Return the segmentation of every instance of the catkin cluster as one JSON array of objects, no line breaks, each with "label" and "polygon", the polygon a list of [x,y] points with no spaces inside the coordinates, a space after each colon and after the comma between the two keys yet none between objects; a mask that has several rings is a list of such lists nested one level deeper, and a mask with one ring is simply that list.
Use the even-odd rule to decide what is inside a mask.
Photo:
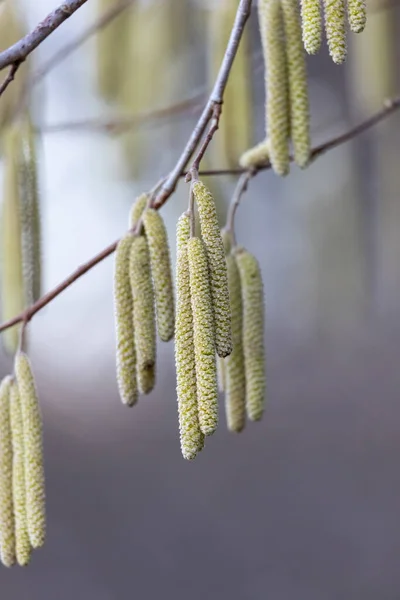
[{"label": "catkin cluster", "polygon": [[0,384],[0,554],[2,563],[8,567],[18,564],[24,566],[29,563],[33,549],[41,547],[44,543],[46,530],[44,465],[42,434],[42,421],[35,383],[29,359],[24,352],[18,351],[15,357],[14,377],[6,376]]},{"label": "catkin cluster", "polygon": [[156,322],[160,339],[167,342],[174,336],[175,319],[174,297],[169,248],[166,230],[162,218],[158,212],[148,207],[148,197],[144,193],[136,201],[130,210],[129,221],[130,231],[121,239],[116,248],[114,268],[114,293],[116,336],[117,376],[119,391],[122,402],[128,406],[132,406],[137,402],[139,393],[146,394],[150,393],[154,387],[156,379]]}]

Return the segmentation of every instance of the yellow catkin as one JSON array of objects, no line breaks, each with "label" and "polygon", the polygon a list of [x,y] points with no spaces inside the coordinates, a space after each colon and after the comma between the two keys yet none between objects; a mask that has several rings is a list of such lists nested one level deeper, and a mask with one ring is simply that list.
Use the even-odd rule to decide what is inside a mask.
[{"label": "yellow catkin", "polygon": [[239,161],[240,166],[247,169],[253,168],[257,168],[266,164],[269,162],[270,153],[268,140],[264,140],[252,148],[251,148],[242,154]]},{"label": "yellow catkin", "polygon": [[310,135],[310,123],[306,60],[302,40],[299,5],[297,0],[281,0],[286,38],[286,47],[289,85],[290,129],[294,152],[295,163],[302,168],[306,167],[309,161],[311,148]]},{"label": "yellow catkin", "polygon": [[21,403],[25,453],[25,471],[26,491],[27,519],[30,542],[33,548],[41,547],[44,543],[46,530],[45,492],[42,421],[38,397],[29,358],[24,352],[17,352],[15,359],[15,372]]},{"label": "yellow catkin", "polygon": [[264,408],[266,382],[265,377],[264,320],[264,309],[263,286],[260,269],[256,258],[243,248],[238,248],[235,255],[240,275],[242,292],[243,312],[243,346],[245,362],[246,388],[246,408],[248,417],[252,420],[261,420]]},{"label": "yellow catkin", "polygon": [[266,88],[266,136],[269,140],[270,159],[273,168],[276,173],[283,176],[289,172],[289,133],[290,129],[289,118],[289,101],[287,63],[286,49],[281,2],[280,0],[259,0],[258,5],[259,24],[266,68],[265,78]]},{"label": "yellow catkin", "polygon": [[16,557],[19,565],[26,566],[30,560],[32,548],[28,532],[27,511],[26,476],[25,471],[25,434],[23,426],[22,412],[20,396],[17,385],[13,382],[10,395],[10,416],[12,435],[13,467],[12,474],[12,482],[15,528],[15,537]]},{"label": "yellow catkin", "polygon": [[121,401],[128,406],[132,406],[137,402],[138,396],[138,392],[136,378],[136,353],[134,339],[133,316],[133,301],[130,280],[130,253],[134,237],[127,233],[119,242],[116,249],[114,267],[114,304],[116,335],[117,379]]},{"label": "yellow catkin", "polygon": [[[226,371],[225,364],[225,359],[217,356],[217,373],[218,387],[220,392],[223,392],[225,389]],[[221,235],[223,243],[225,255],[228,255],[231,249],[232,245],[232,237],[230,232],[226,229],[221,229]]]},{"label": "yellow catkin", "polygon": [[211,194],[205,185],[200,181],[193,183],[193,193],[197,204],[200,220],[202,238],[206,249],[210,276],[212,302],[215,324],[215,345],[218,356],[223,357],[228,356],[232,350],[232,343],[230,309],[229,295],[226,264],[224,247],[220,231],[215,203]]},{"label": "yellow catkin", "polygon": [[129,224],[128,226],[131,230],[136,225],[142,215],[143,212],[146,207],[148,200],[148,195],[144,193],[136,198],[130,210],[129,217]]},{"label": "yellow catkin", "polygon": [[175,307],[170,254],[167,232],[161,215],[155,209],[147,209],[143,215],[143,222],[150,254],[151,270],[154,290],[158,333],[161,340],[166,342],[172,339],[174,334],[175,320]]},{"label": "yellow catkin", "polygon": [[322,21],[320,4],[320,0],[301,0],[302,35],[304,47],[307,53],[313,55],[319,51],[322,39]]},{"label": "yellow catkin", "polygon": [[367,17],[366,8],[366,4],[365,0],[347,0],[347,6],[348,20],[351,31],[355,33],[360,33],[364,30],[366,23]]},{"label": "yellow catkin", "polygon": [[196,379],[196,371],[193,326],[193,318],[191,302],[189,267],[187,245],[190,235],[190,217],[188,213],[184,213],[177,222],[177,268],[176,272],[177,302],[175,341],[175,358],[177,378],[177,394],[181,450],[184,458],[190,460],[195,458],[197,454],[204,446],[204,435],[200,428],[198,410]]},{"label": "yellow catkin", "polygon": [[13,458],[10,411],[10,396],[12,377],[8,376],[2,380],[0,387],[0,553],[2,563],[7,567],[12,566],[15,562],[15,527],[12,482]]},{"label": "yellow catkin", "polygon": [[218,424],[218,401],[215,347],[215,335],[212,300],[210,286],[207,256],[203,243],[199,238],[194,237],[189,240],[187,244],[190,280],[191,304],[192,308],[195,355],[197,394],[198,398],[198,406],[200,427],[204,435],[210,435],[214,433]]},{"label": "yellow catkin", "polygon": [[245,403],[246,395],[246,389],[245,370],[243,348],[243,313],[240,275],[234,255],[230,254],[227,258],[228,277],[231,306],[232,322],[233,352],[225,359],[226,363],[226,375],[225,404],[227,424],[229,429],[234,432],[238,432],[242,431],[245,425],[246,407]]},{"label": "yellow catkin", "polygon": [[[151,276],[150,257],[147,241],[145,236],[136,236],[133,241],[130,254],[130,278],[133,301],[133,325],[137,358],[137,373],[139,389],[142,393],[150,393],[152,386],[149,390],[149,373],[154,369],[156,362],[156,340],[155,321],[154,298]],[[153,388],[155,382],[153,377]]]},{"label": "yellow catkin", "polygon": [[347,53],[346,35],[345,16],[345,0],[323,0],[325,16],[325,28],[329,51],[332,59],[336,64],[340,64],[345,61]]}]

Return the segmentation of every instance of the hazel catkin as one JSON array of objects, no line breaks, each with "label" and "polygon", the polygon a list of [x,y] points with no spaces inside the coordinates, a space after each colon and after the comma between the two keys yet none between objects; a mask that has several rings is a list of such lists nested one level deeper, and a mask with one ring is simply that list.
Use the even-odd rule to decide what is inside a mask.
[{"label": "hazel catkin", "polygon": [[346,58],[347,52],[345,19],[345,0],[323,0],[325,16],[325,28],[329,51],[331,58],[336,64],[340,64],[344,62]]},{"label": "hazel catkin", "polygon": [[170,255],[167,233],[163,220],[159,212],[153,209],[146,209],[143,215],[143,223],[150,253],[151,271],[154,290],[158,333],[162,341],[168,342],[174,336],[175,318],[175,308]]},{"label": "hazel catkin", "polygon": [[189,239],[187,247],[190,277],[190,287],[193,324],[198,405],[200,427],[202,432],[208,436],[215,432],[218,422],[217,382],[215,348],[215,334],[212,301],[209,278],[209,271],[206,252],[202,241],[198,238],[194,237]]},{"label": "hazel catkin", "polygon": [[218,356],[226,358],[232,351],[232,341],[230,307],[225,254],[224,247],[219,226],[215,203],[211,194],[205,185],[201,181],[196,181],[192,188],[197,205],[200,219],[201,233],[206,251],[210,277],[210,284],[215,327],[215,345]]},{"label": "hazel catkin", "polygon": [[257,168],[266,164],[269,162],[270,153],[268,140],[263,140],[262,142],[244,152],[241,156],[239,162],[240,166],[246,169]]},{"label": "hazel catkin", "polygon": [[10,397],[12,378],[8,376],[2,380],[0,387],[0,549],[1,561],[5,566],[10,567],[15,563],[15,527],[12,483],[13,457],[10,411]]},{"label": "hazel catkin", "polygon": [[366,4],[365,0],[347,0],[347,8],[348,20],[350,27],[351,31],[355,33],[360,33],[364,30],[366,23],[367,18],[366,9]]},{"label": "hazel catkin", "polygon": [[320,0],[301,0],[302,35],[303,44],[307,53],[313,55],[319,51],[322,39],[322,21],[320,4]]},{"label": "hazel catkin", "polygon": [[177,301],[175,343],[175,358],[177,378],[177,392],[180,438],[181,449],[183,457],[190,460],[195,458],[197,454],[204,446],[204,435],[200,428],[197,396],[195,350],[194,345],[193,318],[191,301],[190,280],[187,244],[190,236],[190,217],[188,213],[184,213],[178,220],[177,229],[177,266],[176,275]]},{"label": "hazel catkin", "polygon": [[28,356],[23,352],[19,351],[15,358],[15,372],[21,406],[23,428],[26,493],[27,521],[30,542],[33,548],[41,547],[45,541],[46,525],[45,502],[45,486],[43,448],[42,418],[33,374]]},{"label": "hazel catkin", "polygon": [[129,215],[129,225],[128,225],[130,229],[134,228],[142,215],[142,214],[145,209],[148,202],[148,196],[145,192],[136,198],[130,210]]},{"label": "hazel catkin", "polygon": [[251,420],[260,420],[263,414],[265,397],[264,342],[264,309],[263,286],[260,269],[256,258],[246,250],[240,247],[235,251],[235,255],[240,275],[242,293],[243,313],[243,346],[245,365],[246,387],[246,408],[248,416]]}]

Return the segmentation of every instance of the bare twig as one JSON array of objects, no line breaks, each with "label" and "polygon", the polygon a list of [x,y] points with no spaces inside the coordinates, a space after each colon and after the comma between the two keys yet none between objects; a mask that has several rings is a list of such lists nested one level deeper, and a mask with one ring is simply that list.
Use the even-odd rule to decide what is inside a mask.
[{"label": "bare twig", "polygon": [[241,175],[234,192],[227,215],[227,219],[225,229],[230,232],[232,240],[232,245],[236,247],[236,241],[235,228],[234,224],[236,212],[239,206],[241,199],[243,195],[246,191],[248,187],[250,180],[256,173],[254,170],[249,170]]},{"label": "bare twig", "polygon": [[8,75],[6,77],[0,87],[0,96],[2,95],[12,81],[14,80],[16,72],[17,72],[20,66],[21,62],[14,62],[10,67]]}]

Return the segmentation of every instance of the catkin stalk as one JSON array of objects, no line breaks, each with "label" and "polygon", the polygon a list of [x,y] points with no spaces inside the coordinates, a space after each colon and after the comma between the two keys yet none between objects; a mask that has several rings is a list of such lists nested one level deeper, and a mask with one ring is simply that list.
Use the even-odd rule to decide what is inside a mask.
[{"label": "catkin stalk", "polygon": [[[154,371],[153,377],[149,376],[154,369],[156,361],[156,342],[155,319],[153,287],[151,279],[150,256],[146,236],[138,236],[133,239],[130,254],[130,279],[133,301],[133,325],[137,358],[137,373],[139,389],[142,393],[149,393],[154,385]],[[149,390],[149,381],[153,384]]]},{"label": "catkin stalk", "polygon": [[24,457],[25,463],[27,522],[30,542],[33,548],[41,547],[44,543],[46,530],[45,497],[45,488],[42,421],[37,393],[29,358],[24,352],[17,352],[15,359],[15,372],[21,404],[25,453]]},{"label": "catkin stalk", "polygon": [[365,0],[347,0],[347,8],[348,20],[350,27],[351,31],[355,33],[361,33],[365,28],[367,18],[366,9],[366,4]]},{"label": "catkin stalk", "polygon": [[194,237],[189,240],[187,244],[190,280],[191,304],[192,308],[195,356],[199,419],[201,431],[208,436],[215,432],[218,424],[217,382],[215,348],[215,335],[212,300],[210,288],[208,263],[205,249],[203,243],[199,238]]},{"label": "catkin stalk", "polygon": [[346,58],[347,52],[345,19],[345,0],[323,0],[325,16],[325,28],[329,51],[332,59],[336,64],[340,64],[344,62]]},{"label": "catkin stalk", "polygon": [[134,237],[127,233],[120,241],[117,246],[115,254],[114,271],[114,300],[116,333],[117,377],[118,384],[121,401],[128,406],[132,406],[138,401],[138,392],[136,378],[136,354],[134,338],[133,309],[133,300],[130,281],[130,253]]},{"label": "catkin stalk", "polygon": [[246,386],[246,408],[248,416],[251,420],[260,420],[264,411],[265,389],[265,376],[264,324],[264,309],[263,286],[260,269],[256,258],[243,248],[238,248],[235,253],[237,264],[239,270],[241,283],[243,308],[243,345],[245,364]]},{"label": "catkin stalk", "polygon": [[155,209],[147,209],[143,215],[143,222],[150,254],[151,270],[154,290],[158,332],[161,340],[166,342],[172,339],[174,334],[175,322],[175,307],[169,246],[167,232],[161,215]]},{"label": "catkin stalk", "polygon": [[193,325],[193,318],[191,302],[190,279],[187,245],[190,235],[190,217],[188,213],[184,213],[178,221],[177,228],[177,306],[175,340],[175,358],[177,378],[177,394],[181,450],[184,458],[190,460],[195,458],[197,454],[204,446],[204,435],[200,429],[198,409],[196,378],[196,370]]},{"label": "catkin stalk", "polygon": [[320,0],[301,0],[302,33],[302,36],[304,47],[307,53],[312,55],[317,53],[320,49],[322,38],[322,20],[321,15]]},{"label": "catkin stalk", "polygon": [[2,563],[7,567],[11,567],[15,562],[15,527],[12,484],[13,458],[10,412],[10,396],[12,377],[8,376],[2,380],[0,387],[0,553]]},{"label": "catkin stalk", "polygon": [[270,160],[274,171],[280,175],[286,175],[289,171],[289,136],[290,128],[289,119],[290,113],[286,48],[283,21],[282,9],[280,0],[259,0],[258,9],[259,23],[265,63],[266,107],[266,137],[269,141]]},{"label": "catkin stalk", "polygon": [[30,560],[32,548],[28,531],[27,511],[26,468],[26,462],[25,455],[26,451],[20,395],[18,390],[17,383],[12,383],[10,395],[10,416],[12,435],[13,467],[12,474],[12,482],[15,528],[16,557],[19,565],[26,566]]},{"label": "catkin stalk", "polygon": [[206,250],[209,270],[213,312],[215,324],[215,345],[218,356],[226,358],[232,351],[232,342],[230,308],[225,252],[219,226],[215,203],[210,192],[202,182],[198,181],[193,184],[193,193],[197,204],[200,220],[202,237]]}]

